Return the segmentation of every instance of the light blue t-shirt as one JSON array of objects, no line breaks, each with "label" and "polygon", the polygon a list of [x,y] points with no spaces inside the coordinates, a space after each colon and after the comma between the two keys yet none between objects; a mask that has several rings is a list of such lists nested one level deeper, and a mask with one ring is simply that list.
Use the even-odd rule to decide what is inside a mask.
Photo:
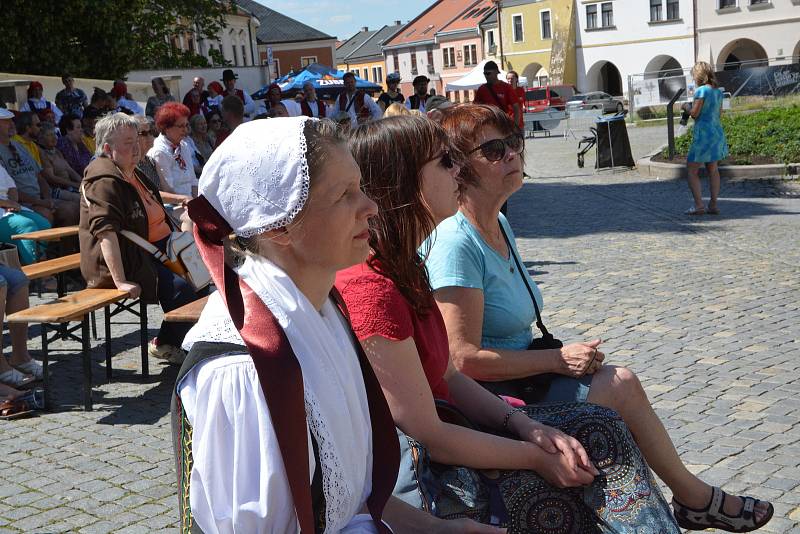
[{"label": "light blue t-shirt", "polygon": [[[431,285],[434,290],[446,287],[461,287],[482,289],[484,298],[484,307],[481,343],[483,347],[518,350],[526,350],[533,338],[532,325],[535,320],[535,312],[529,293],[512,257],[505,258],[486,243],[480,234],[460,211],[459,212],[441,223],[420,249],[423,254],[427,248],[431,247],[426,263]],[[515,237],[505,216],[500,213],[499,218],[512,245],[513,251],[522,266],[525,279],[532,289],[541,312],[543,303],[540,291],[527,272],[516,248]]]}]

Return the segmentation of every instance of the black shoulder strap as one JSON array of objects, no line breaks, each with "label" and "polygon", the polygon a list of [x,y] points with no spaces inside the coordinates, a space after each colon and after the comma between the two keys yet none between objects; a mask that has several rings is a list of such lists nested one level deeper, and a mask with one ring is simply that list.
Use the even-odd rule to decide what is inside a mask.
[{"label": "black shoulder strap", "polygon": [[536,325],[545,337],[549,336],[549,333],[543,323],[538,305],[534,294],[525,275],[524,267],[522,266],[508,237],[501,221],[498,218],[498,224],[508,248],[509,254],[513,259],[532,301],[536,316]]}]

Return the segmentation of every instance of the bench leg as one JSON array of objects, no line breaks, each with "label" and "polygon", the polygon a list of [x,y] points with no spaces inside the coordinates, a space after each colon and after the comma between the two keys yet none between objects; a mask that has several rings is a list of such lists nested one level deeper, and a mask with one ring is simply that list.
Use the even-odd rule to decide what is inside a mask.
[{"label": "bench leg", "polygon": [[96,316],[96,312],[94,311],[90,313],[91,317],[92,337],[94,340],[98,340],[97,329]]},{"label": "bench leg", "polygon": [[[110,311],[110,307],[106,306],[104,309],[104,320],[105,342],[106,373],[107,380],[110,382],[112,379],[112,358],[110,342],[111,320]],[[94,322],[95,316],[93,311],[92,316]],[[96,329],[95,331],[95,340],[96,338]]]},{"label": "bench leg", "polygon": [[140,304],[140,346],[141,354],[142,374],[145,378],[149,377],[148,345],[148,334],[147,307],[145,302],[141,298],[139,302]]},{"label": "bench leg", "polygon": [[82,317],[81,334],[83,363],[84,381],[84,403],[85,411],[92,411],[92,380],[91,355],[89,319],[89,315],[87,314]]},{"label": "bench leg", "polygon": [[64,277],[64,273],[56,273],[57,289],[57,293],[58,297],[63,297],[66,293],[66,285]]},{"label": "bench leg", "polygon": [[43,382],[45,409],[48,410],[52,409],[52,405],[50,391],[49,362],[47,330],[47,323],[41,323],[42,349]]}]

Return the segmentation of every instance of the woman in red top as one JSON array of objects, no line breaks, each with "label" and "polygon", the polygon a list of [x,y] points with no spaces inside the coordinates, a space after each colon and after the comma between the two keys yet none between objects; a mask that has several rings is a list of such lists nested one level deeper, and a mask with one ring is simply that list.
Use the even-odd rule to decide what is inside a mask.
[{"label": "woman in red top", "polygon": [[[399,116],[361,125],[351,135],[350,148],[361,169],[365,191],[378,205],[378,215],[371,220],[371,255],[367,262],[337,273],[336,285],[348,307],[351,323],[378,377],[398,429],[427,449],[441,484],[430,508],[442,518],[469,516],[482,522],[509,526],[512,532],[555,532],[571,534],[600,532],[598,524],[613,523],[617,532],[632,532],[631,528],[645,524],[664,534],[679,532],[654,481],[625,424],[612,410],[585,403],[513,408],[455,369],[450,360],[446,329],[429,285],[420,246],[442,220],[456,213],[459,184],[451,146],[441,126],[423,117]],[[463,426],[442,421],[434,400],[446,401],[470,420]],[[479,472],[482,468],[505,470],[491,483]],[[587,493],[595,497],[588,506],[582,497]],[[589,486],[583,491],[563,489],[581,486]],[[553,426],[569,431],[578,440]]]}]

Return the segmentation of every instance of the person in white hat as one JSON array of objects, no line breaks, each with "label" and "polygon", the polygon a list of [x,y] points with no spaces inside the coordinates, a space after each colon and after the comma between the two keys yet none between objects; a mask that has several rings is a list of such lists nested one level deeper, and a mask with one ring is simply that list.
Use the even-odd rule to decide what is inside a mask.
[{"label": "person in white hat", "polygon": [[238,127],[207,161],[200,180],[198,198],[188,203],[198,247],[219,291],[211,295],[196,326],[187,334],[183,347],[190,352],[177,377],[172,410],[182,528],[201,532],[294,533],[389,533],[383,518],[400,529],[424,527],[429,532],[498,532],[468,521],[442,521],[390,498],[399,465],[398,441],[391,415],[373,371],[354,337],[338,293],[332,290],[336,271],[364,260],[369,252],[369,219],[376,214],[376,206],[360,189],[361,174],[334,123],[303,117],[251,121]]}]

